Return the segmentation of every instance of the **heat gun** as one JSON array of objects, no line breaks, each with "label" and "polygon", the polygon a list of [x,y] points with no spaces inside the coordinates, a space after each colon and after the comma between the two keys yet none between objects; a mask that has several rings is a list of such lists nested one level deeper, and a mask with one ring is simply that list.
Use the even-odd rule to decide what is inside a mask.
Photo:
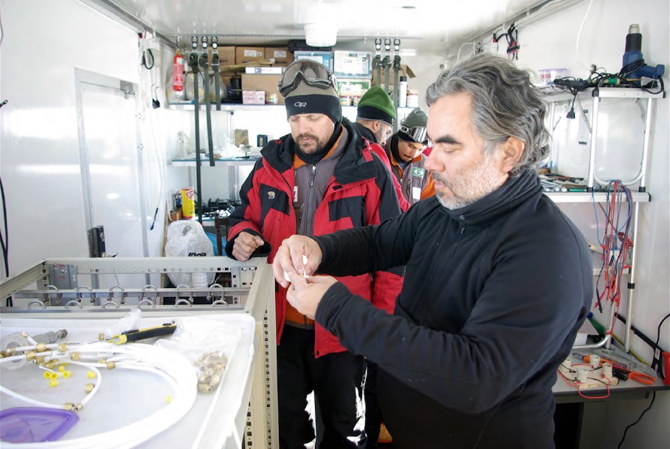
[{"label": "heat gun", "polygon": [[625,52],[623,56],[623,63],[620,75],[632,81],[635,85],[640,86],[640,79],[643,77],[650,78],[654,80],[658,79],[663,76],[665,67],[664,65],[650,66],[644,63],[643,55],[641,50],[642,42],[642,37],[638,24],[631,24],[626,38]]}]

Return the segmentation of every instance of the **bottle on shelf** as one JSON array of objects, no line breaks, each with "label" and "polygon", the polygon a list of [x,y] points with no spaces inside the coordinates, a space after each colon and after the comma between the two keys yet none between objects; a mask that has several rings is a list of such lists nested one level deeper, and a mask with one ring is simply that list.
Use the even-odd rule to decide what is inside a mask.
[{"label": "bottle on shelf", "polygon": [[407,106],[407,77],[405,76],[400,76],[399,81],[399,102],[398,106],[403,108]]}]

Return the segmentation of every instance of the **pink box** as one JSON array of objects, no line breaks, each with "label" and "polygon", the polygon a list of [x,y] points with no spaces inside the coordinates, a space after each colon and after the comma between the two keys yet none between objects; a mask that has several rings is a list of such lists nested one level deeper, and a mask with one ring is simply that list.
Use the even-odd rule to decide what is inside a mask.
[{"label": "pink box", "polygon": [[242,96],[242,100],[243,104],[265,104],[265,91],[243,91]]}]

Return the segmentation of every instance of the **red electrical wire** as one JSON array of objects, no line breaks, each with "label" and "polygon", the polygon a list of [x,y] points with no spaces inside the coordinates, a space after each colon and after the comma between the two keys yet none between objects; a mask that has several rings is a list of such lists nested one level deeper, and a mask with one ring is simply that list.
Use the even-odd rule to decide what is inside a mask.
[{"label": "red electrical wire", "polygon": [[[630,250],[633,245],[632,241],[627,237],[630,227],[630,190],[616,179],[610,183],[609,190],[610,195],[606,212],[606,220],[603,240],[601,244],[602,250],[602,260],[604,268],[604,290],[599,294],[596,306],[600,307],[603,301],[612,301],[617,317],[621,300],[621,293],[620,289],[624,270],[629,269],[631,264],[627,264]],[[625,196],[628,203],[628,216],[624,222],[624,231],[619,231],[619,220],[622,209],[621,196]],[[615,319],[607,333],[613,334]],[[614,252],[618,247],[618,252],[615,257]]]},{"label": "red electrical wire", "polygon": [[[577,381],[572,381],[566,378],[564,374],[559,370],[557,372],[566,383],[568,385],[573,387],[577,387],[578,394],[582,397],[586,399],[604,399],[610,397],[610,387],[609,389],[611,383],[610,379],[605,378],[607,381],[607,383],[600,381],[606,386],[606,394],[599,396],[588,396],[583,394],[581,390],[581,382]],[[604,378],[603,374],[600,376]]]}]

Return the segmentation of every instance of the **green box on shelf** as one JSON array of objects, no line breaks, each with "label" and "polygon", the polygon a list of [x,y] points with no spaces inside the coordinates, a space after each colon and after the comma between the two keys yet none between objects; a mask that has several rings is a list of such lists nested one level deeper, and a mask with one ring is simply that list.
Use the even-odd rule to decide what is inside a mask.
[{"label": "green box on shelf", "polygon": [[337,79],[337,88],[339,96],[361,96],[367,92],[371,87],[371,79]]}]

